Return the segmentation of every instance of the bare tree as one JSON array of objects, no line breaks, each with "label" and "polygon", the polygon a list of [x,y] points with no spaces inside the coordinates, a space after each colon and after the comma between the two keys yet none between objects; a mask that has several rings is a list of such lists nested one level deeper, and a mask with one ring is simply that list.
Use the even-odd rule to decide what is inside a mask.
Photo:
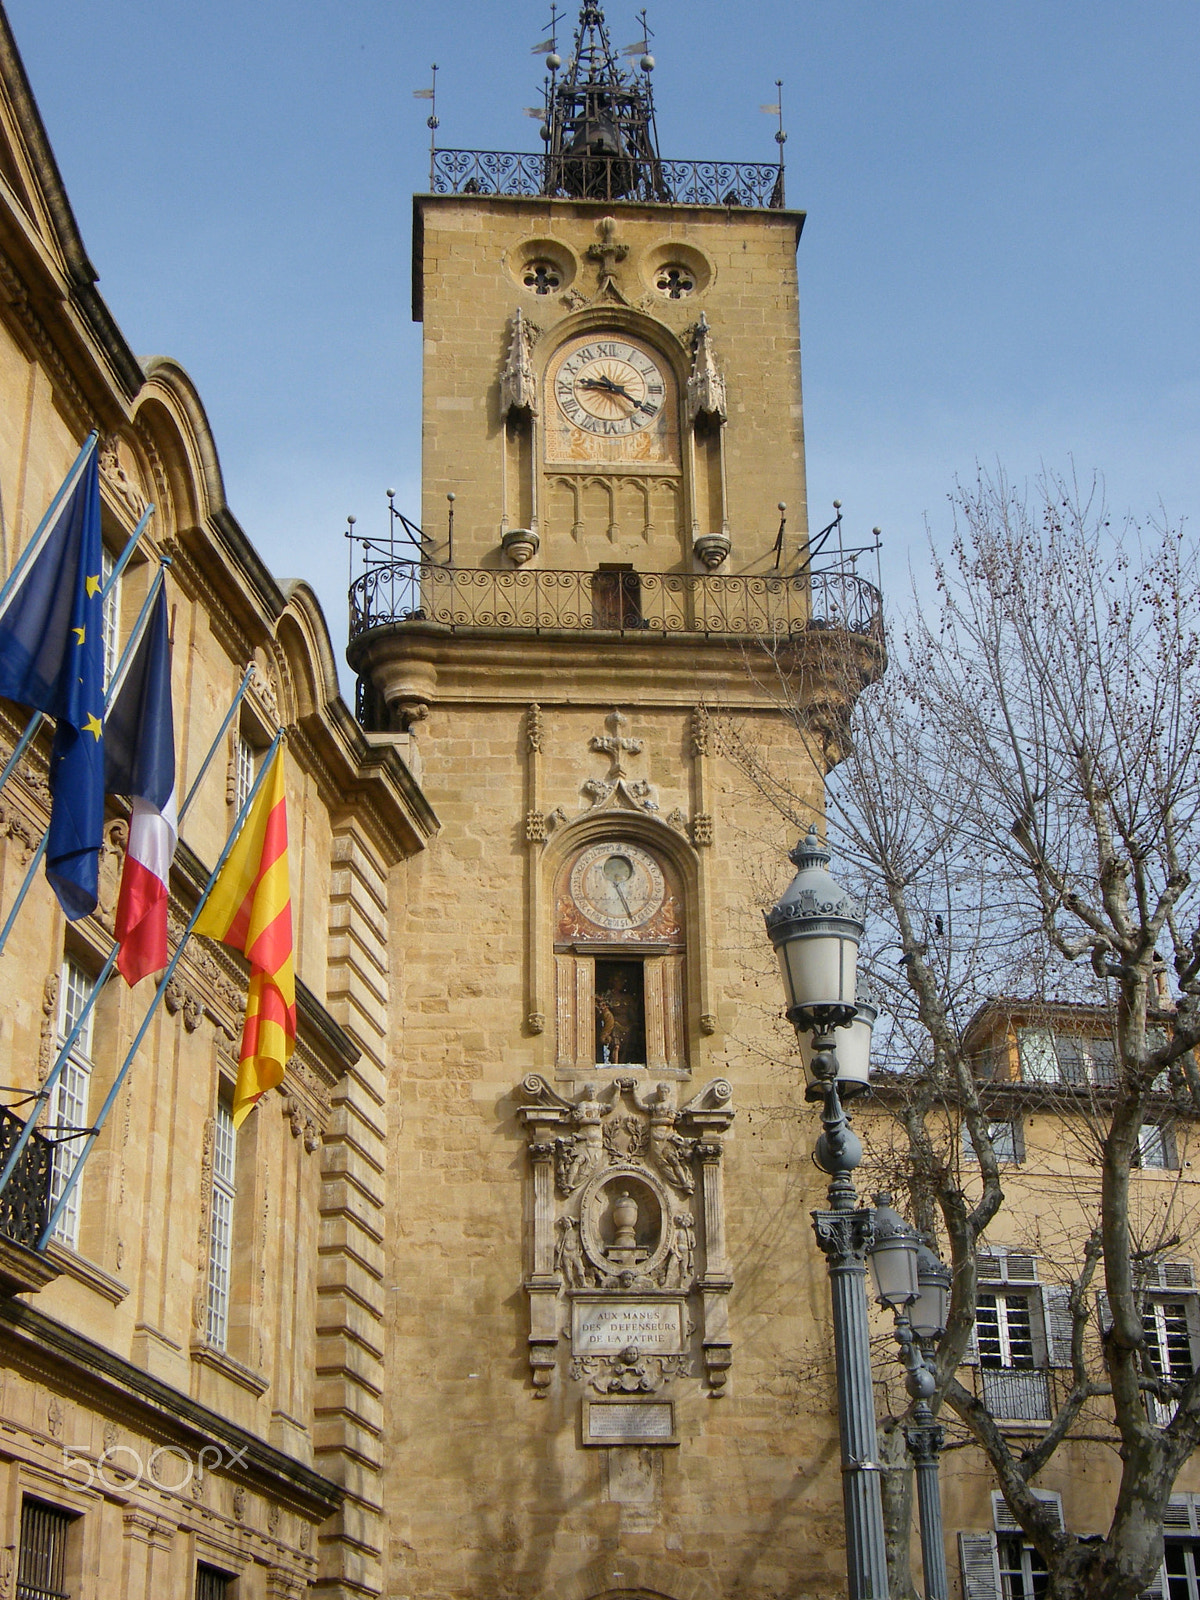
[{"label": "bare tree", "polygon": [[[1169,526],[1112,528],[1096,494],[1047,478],[1029,498],[1000,478],[984,478],[953,496],[954,528],[948,555],[931,557],[933,592],[891,636],[889,672],[859,696],[848,727],[831,727],[827,705],[814,709],[784,640],[751,670],[773,684],[801,745],[832,770],[825,800],[829,841],[843,880],[855,878],[869,915],[863,962],[882,1006],[880,1048],[892,1132],[875,1126],[876,1157],[909,1199],[916,1224],[940,1236],[954,1271],[951,1322],[937,1354],[938,1398],[989,1460],[1010,1509],[1048,1567],[1054,1600],[1131,1600],[1150,1585],[1162,1556],[1162,1515],[1179,1468],[1200,1441],[1200,1375],[1173,1384],[1157,1369],[1144,1332],[1145,1268],[1192,1227],[1182,1211],[1140,1206],[1135,1176],[1141,1128],[1169,1094],[1183,1118],[1200,1112],[1200,1085],[1191,1051],[1200,1039],[1200,761],[1200,567],[1193,544]],[[968,1027],[981,1006],[1009,998],[1028,1006],[1081,1002],[1108,1020],[1114,1058],[1110,1082],[1055,1094],[1081,1153],[1060,1162],[1077,1216],[1070,1260],[1060,1259],[1071,1363],[1049,1426],[1019,1443],[957,1374],[975,1321],[978,1253],[1012,1186],[992,1132],[997,1087],[984,1074]],[[1115,1506],[1105,1537],[1080,1539],[1062,1528],[1032,1483],[1066,1441],[1110,1438],[1119,1461]],[[801,828],[814,819],[752,724],[717,719],[728,752]]]}]

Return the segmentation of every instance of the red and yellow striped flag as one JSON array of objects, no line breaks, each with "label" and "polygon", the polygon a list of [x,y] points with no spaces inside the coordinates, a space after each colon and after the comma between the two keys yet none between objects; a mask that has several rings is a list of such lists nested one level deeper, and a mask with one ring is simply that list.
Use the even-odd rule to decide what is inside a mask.
[{"label": "red and yellow striped flag", "polygon": [[233,1123],[238,1127],[264,1093],[281,1082],[296,1039],[296,1009],[282,746],[276,753],[249,813],[193,929],[243,952],[250,963],[251,973],[233,1108]]}]

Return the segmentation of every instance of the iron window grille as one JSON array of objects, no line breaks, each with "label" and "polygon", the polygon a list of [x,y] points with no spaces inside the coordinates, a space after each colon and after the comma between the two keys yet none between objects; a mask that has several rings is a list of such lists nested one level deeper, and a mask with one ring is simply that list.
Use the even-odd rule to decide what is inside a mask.
[{"label": "iron window grille", "polygon": [[203,1563],[198,1563],[196,1573],[195,1600],[229,1600],[231,1579],[228,1574]]},{"label": "iron window grille", "polygon": [[55,1506],[27,1497],[22,1502],[20,1541],[15,1600],[72,1600],[66,1585],[67,1542],[72,1516]]}]

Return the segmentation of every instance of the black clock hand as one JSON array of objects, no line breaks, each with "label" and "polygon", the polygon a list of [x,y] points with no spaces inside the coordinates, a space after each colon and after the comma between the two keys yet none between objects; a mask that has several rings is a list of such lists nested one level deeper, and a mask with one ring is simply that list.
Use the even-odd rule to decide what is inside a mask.
[{"label": "black clock hand", "polygon": [[583,379],[579,381],[581,387],[587,387],[622,396],[630,401],[634,408],[645,412],[650,415],[656,414],[657,407],[649,403],[637,401],[623,386],[616,384],[605,378],[599,379]]},{"label": "black clock hand", "polygon": [[614,886],[629,919],[631,923],[635,920],[634,915],[619,883],[614,881]]}]

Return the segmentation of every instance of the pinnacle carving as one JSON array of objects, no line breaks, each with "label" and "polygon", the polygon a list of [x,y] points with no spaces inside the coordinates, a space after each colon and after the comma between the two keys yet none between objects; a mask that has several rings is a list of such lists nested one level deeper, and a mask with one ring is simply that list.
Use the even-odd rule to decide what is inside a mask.
[{"label": "pinnacle carving", "polygon": [[712,346],[711,333],[703,312],[693,334],[693,362],[687,385],[686,404],[688,419],[693,425],[702,417],[708,417],[723,425],[727,416],[727,408],[725,382],[717,365]]},{"label": "pinnacle carving", "polygon": [[511,333],[509,349],[500,382],[500,413],[503,420],[512,411],[522,411],[532,418],[538,415],[537,388],[531,356],[532,345],[537,333],[534,328],[518,307],[511,320]]}]

